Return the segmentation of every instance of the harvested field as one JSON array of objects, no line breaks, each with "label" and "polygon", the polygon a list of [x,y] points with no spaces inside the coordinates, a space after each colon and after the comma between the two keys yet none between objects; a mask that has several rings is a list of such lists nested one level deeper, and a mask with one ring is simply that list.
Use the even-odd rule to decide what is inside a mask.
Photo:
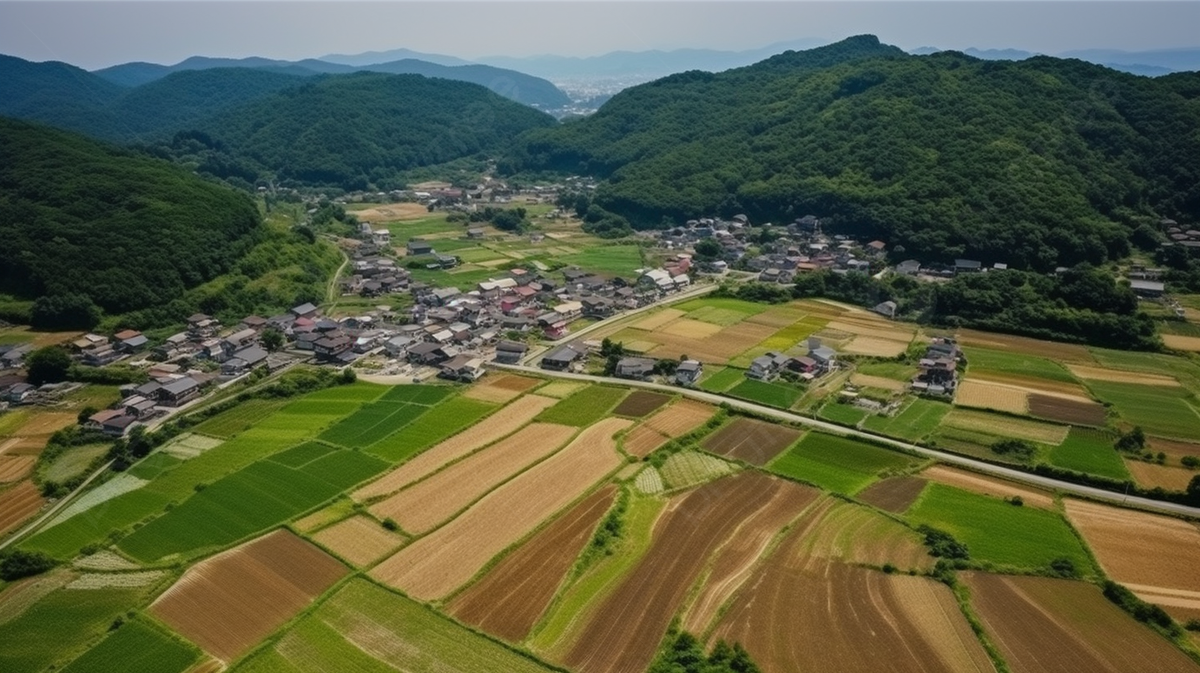
[{"label": "harvested field", "polygon": [[506,374],[495,378],[489,378],[468,388],[463,394],[469,398],[488,402],[505,403],[519,396],[528,390],[542,383],[542,379]]},{"label": "harvested field", "polygon": [[680,336],[657,331],[646,337],[659,343],[656,348],[650,350],[648,354],[653,357],[676,359],[685,354],[694,359],[711,364],[724,364],[737,355],[753,347],[773,334],[777,330],[768,326],[744,322],[726,327],[706,338],[696,338]]},{"label": "harvested field", "polygon": [[911,341],[916,332],[916,328],[913,324],[895,322],[870,313],[857,313],[855,314],[843,314],[828,323],[828,327],[834,329],[858,335],[898,341]]},{"label": "harvested field", "polygon": [[117,573],[84,573],[63,587],[67,590],[131,589],[151,586],[167,576],[167,572],[160,570]]},{"label": "harvested field", "polygon": [[1097,587],[1087,583],[1041,577],[1014,577],[971,572],[962,574],[972,593],[972,602],[985,627],[1014,673],[1075,673],[1081,671],[1115,673],[1131,671],[1196,671],[1197,665],[1162,637],[1123,612],[1104,597]]},{"label": "harvested field", "polygon": [[1029,396],[1029,413],[1034,416],[1076,425],[1097,426],[1104,426],[1107,420],[1107,411],[1104,406],[1092,401],[1074,400],[1055,396],[1035,394]]},{"label": "harvested field", "polygon": [[109,550],[102,550],[93,554],[82,556],[74,561],[73,566],[82,569],[106,571],[137,570],[140,566]]},{"label": "harvested field", "polygon": [[645,391],[633,391],[611,412],[617,415],[640,418],[660,408],[670,400],[670,396],[664,394]]},{"label": "harvested field", "polygon": [[637,476],[635,483],[636,488],[641,492],[645,494],[653,494],[660,493],[666,489],[661,475],[656,468],[650,466],[641,471]]},{"label": "harvested field", "polygon": [[193,458],[222,444],[224,440],[191,433],[186,433],[176,438],[160,449],[166,453],[182,460]]},{"label": "harvested field", "polygon": [[301,610],[346,574],[347,568],[314,546],[288,532],[280,530],[196,564],[175,584],[152,603],[148,610],[155,616],[214,656],[227,663],[237,658]]},{"label": "harvested field", "polygon": [[417,599],[430,600],[446,596],[469,580],[495,555],[526,535],[555,513],[577,498],[603,477],[616,470],[623,462],[616,450],[614,434],[629,426],[630,421],[610,417],[587,428],[565,448],[493,491],[449,523],[382,562],[371,573],[376,579],[400,588]]},{"label": "harvested field", "polygon": [[663,463],[660,472],[663,481],[667,487],[673,490],[688,487],[709,481],[729,473],[735,470],[735,466],[730,463],[706,454],[694,451],[682,451],[672,455]]},{"label": "harvested field", "polygon": [[626,452],[639,458],[644,458],[655,450],[668,442],[669,438],[645,425],[639,425],[624,437],[622,446]]},{"label": "harvested field", "polygon": [[76,413],[58,412],[39,412],[32,416],[16,430],[10,434],[15,436],[30,437],[34,436],[49,435],[59,430],[76,424],[78,420]]},{"label": "harvested field", "polygon": [[881,566],[889,562],[901,570],[929,570],[936,560],[929,555],[921,537],[910,529],[887,517],[862,506],[827,497],[816,505],[800,525],[805,529],[803,540],[796,549],[813,558],[834,560],[853,565]]},{"label": "harvested field", "polygon": [[1182,492],[1186,490],[1191,480],[1198,473],[1179,467],[1172,467],[1149,463],[1139,460],[1126,459],[1123,463],[1138,485],[1148,488],[1160,487],[1169,491]]},{"label": "harvested field", "polygon": [[555,399],[532,395],[527,395],[478,423],[422,453],[375,481],[354,492],[351,496],[358,501],[392,493],[432,473],[445,464],[479,449],[515,431],[530,421],[543,410],[557,403]]},{"label": "harvested field", "polygon": [[1021,415],[1026,414],[1029,409],[1029,393],[1019,388],[994,383],[977,381],[972,379],[963,380],[956,393],[954,401],[956,405],[989,409]]},{"label": "harvested field", "polygon": [[645,420],[643,425],[671,438],[679,437],[692,431],[710,419],[716,412],[716,408],[708,404],[687,399],[678,401]]},{"label": "harvested field", "polygon": [[1005,499],[1017,496],[1022,498],[1025,505],[1047,509],[1054,509],[1054,498],[1047,492],[1024,486],[1016,483],[945,466],[939,464],[922,471],[921,478],[977,493]]},{"label": "harvested field", "polygon": [[395,494],[371,507],[371,511],[378,519],[393,518],[404,531],[416,535],[425,533],[446,521],[492,489],[536,462],[555,452],[575,434],[576,429],[568,426],[539,423],[533,423],[502,440]]},{"label": "harvested field", "polygon": [[973,411],[954,409],[943,418],[942,423],[946,426],[990,434],[1000,437],[1009,437],[1047,444],[1056,445],[1061,444],[1066,438],[1069,427]]},{"label": "harvested field", "polygon": [[905,390],[906,386],[904,382],[879,376],[874,376],[856,373],[850,376],[850,382],[856,386],[869,387],[900,392]]},{"label": "harvested field", "polygon": [[1196,352],[1200,352],[1200,337],[1169,334],[1162,334],[1163,343],[1168,348],[1181,351]]},{"label": "harvested field", "polygon": [[40,455],[44,448],[48,439],[48,435],[25,437],[17,437],[12,439],[10,443],[6,445],[5,454],[10,455]]},{"label": "harvested field", "polygon": [[385,529],[377,522],[365,516],[354,516],[322,529],[311,538],[358,568],[368,566],[394,551],[406,541],[404,537]]},{"label": "harvested field", "polygon": [[1150,450],[1155,453],[1161,452],[1166,454],[1168,458],[1177,461],[1186,456],[1193,456],[1200,457],[1200,444],[1195,443],[1171,440],[1155,437],[1149,437],[1148,439]]},{"label": "harvested field", "polygon": [[591,537],[596,526],[612,505],[616,489],[610,485],[601,488],[540,531],[515,551],[507,556],[472,587],[455,598],[448,606],[448,612],[462,621],[510,642],[518,643],[524,640],[550,603],[564,578]]},{"label": "harvested field", "polygon": [[1102,367],[1070,364],[1066,366],[1074,375],[1081,379],[1157,386],[1176,387],[1182,386],[1178,380],[1170,376],[1123,370],[1103,368]]},{"label": "harvested field", "polygon": [[[980,367],[973,367],[968,375],[970,379],[1002,384],[1021,388],[1032,394],[1056,395],[1086,401],[1090,400],[1088,391],[1080,382],[1062,380],[1037,376],[1027,375],[1006,370],[984,369]],[[1062,371],[1062,377],[1068,376],[1067,371]]]},{"label": "harvested field", "polygon": [[1195,612],[1200,613],[1200,592],[1174,589],[1166,589],[1159,587],[1131,584],[1124,584],[1142,600],[1162,606],[1167,609],[1173,615],[1184,612]]},{"label": "harvested field", "polygon": [[696,339],[707,339],[724,329],[717,324],[684,318],[680,318],[664,325],[655,330],[655,334],[665,334]]},{"label": "harvested field", "polygon": [[673,321],[681,318],[686,315],[685,311],[672,308],[666,308],[649,315],[634,323],[632,327],[638,329],[649,331],[654,331]]},{"label": "harvested field", "polygon": [[765,673],[828,670],[829,662],[836,662],[840,673],[877,673],[885,661],[887,671],[921,673],[943,671],[949,673],[994,671],[993,666],[958,607],[955,597],[946,586],[922,577],[892,575],[806,555],[801,548],[804,530],[798,526],[737,595],[717,624],[711,638],[741,643]]},{"label": "harvested field", "polygon": [[802,433],[798,430],[750,418],[738,418],[704,440],[701,445],[707,450],[732,459],[741,460],[762,467],[799,439]]},{"label": "harvested field", "polygon": [[674,614],[681,606],[690,588],[699,577],[709,556],[738,533],[741,524],[772,503],[781,492],[796,487],[758,472],[743,472],[738,475],[712,483],[676,498],[657,524],[651,547],[633,569],[587,618],[562,663],[573,670],[588,673],[596,671],[642,671],[649,664]]},{"label": "harvested field", "polygon": [[419,203],[394,203],[353,211],[353,213],[360,221],[375,223],[422,219],[429,216],[428,210]]},{"label": "harvested field", "polygon": [[13,456],[0,456],[0,483],[9,483],[18,481],[28,475],[37,461],[37,456],[19,455]]},{"label": "harvested field", "polygon": [[0,536],[4,535],[17,528],[41,509],[45,502],[38,488],[32,481],[27,480],[19,483],[12,487],[0,492]]},{"label": "harvested field", "polygon": [[775,307],[761,313],[746,318],[746,322],[760,324],[779,329],[788,327],[805,318],[807,314],[804,309],[784,306],[782,307]]},{"label": "harvested field", "polygon": [[1064,363],[1069,362],[1089,364],[1096,362],[1085,346],[1040,340],[1024,337],[964,329],[958,331],[957,338],[960,345],[980,347],[1038,356]]},{"label": "harvested field", "polygon": [[901,513],[907,510],[917,498],[925,486],[926,481],[918,477],[906,476],[904,477],[895,477],[876,482],[857,494],[857,498],[866,503],[892,513]]},{"label": "harvested field", "polygon": [[719,609],[751,576],[754,568],[785,527],[799,516],[807,517],[819,494],[816,490],[790,482],[786,487],[779,488],[770,502],[749,516],[714,556],[708,568],[698,593],[683,613],[683,628],[693,633],[703,633],[717,615]]},{"label": "harvested field", "polygon": [[906,352],[910,342],[872,336],[856,336],[842,349],[845,353],[887,358],[900,356]]},{"label": "harvested field", "polygon": [[542,396],[546,396],[561,399],[567,397],[581,389],[587,384],[579,382],[565,381],[553,381],[538,389],[537,394]]},{"label": "harvested field", "polygon": [[1200,591],[1200,564],[1196,563],[1196,550],[1200,548],[1200,530],[1193,524],[1171,517],[1151,514],[1073,499],[1065,499],[1066,514],[1092,549],[1105,572],[1114,580],[1132,585]]}]

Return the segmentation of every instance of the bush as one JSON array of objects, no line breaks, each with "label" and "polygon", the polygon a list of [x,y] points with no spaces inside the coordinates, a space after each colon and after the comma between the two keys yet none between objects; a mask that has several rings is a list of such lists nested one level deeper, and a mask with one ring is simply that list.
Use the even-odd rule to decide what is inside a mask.
[{"label": "bush", "polygon": [[996,454],[1010,456],[1021,461],[1029,461],[1036,455],[1037,451],[1036,447],[1029,442],[1023,440],[1011,439],[1005,439],[996,442],[991,446],[991,450]]},{"label": "bush", "polygon": [[42,573],[54,567],[58,563],[52,558],[43,552],[15,549],[0,553],[0,579],[10,581]]},{"label": "bush", "polygon": [[397,531],[399,527],[396,521],[390,517],[384,519],[381,523],[383,528],[389,531]]},{"label": "bush", "polygon": [[1185,468],[1193,470],[1200,466],[1200,459],[1195,456],[1189,456],[1185,456],[1181,459],[1181,463]]},{"label": "bush", "polygon": [[1065,578],[1079,578],[1079,572],[1071,559],[1064,557],[1053,559],[1050,564],[1050,569],[1054,575]]},{"label": "bush", "polygon": [[969,551],[966,545],[956,540],[950,533],[936,529],[928,525],[923,524],[916,529],[925,537],[925,543],[929,550],[930,555],[944,559],[969,559]]},{"label": "bush", "polygon": [[1159,627],[1174,636],[1180,635],[1180,630],[1169,615],[1160,607],[1143,601],[1125,587],[1108,579],[1104,585],[1103,590],[1104,596],[1140,621]]}]

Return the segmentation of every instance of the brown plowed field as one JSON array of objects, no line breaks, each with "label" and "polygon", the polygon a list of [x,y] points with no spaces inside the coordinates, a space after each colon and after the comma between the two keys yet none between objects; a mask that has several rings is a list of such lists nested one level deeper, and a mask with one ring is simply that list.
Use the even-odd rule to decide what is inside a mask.
[{"label": "brown plowed field", "polygon": [[617,452],[613,434],[631,425],[627,419],[608,418],[588,427],[565,448],[490,493],[461,515],[436,531],[415,542],[381,563],[371,573],[375,578],[401,589],[418,599],[427,600],[444,597],[468,581],[494,556],[527,535],[544,521],[580,496],[601,479],[621,466],[623,460]]},{"label": "brown plowed field", "polygon": [[683,628],[691,633],[703,633],[715,617],[719,609],[750,576],[755,565],[767,550],[769,545],[788,523],[805,512],[820,494],[818,490],[789,482],[787,486],[777,489],[770,502],[745,519],[726,544],[717,552],[705,578],[699,594],[684,613]]},{"label": "brown plowed field", "polygon": [[39,490],[29,479],[0,492],[0,535],[4,535],[17,528],[41,509],[45,502]]},{"label": "brown plowed field", "polygon": [[707,421],[715,414],[716,410],[713,406],[700,402],[685,399],[676,402],[670,406],[658,412],[644,421],[644,425],[670,438],[674,438],[689,433]]},{"label": "brown plowed field", "polygon": [[669,438],[647,426],[642,425],[633,429],[623,440],[623,447],[626,452],[639,458],[644,458],[655,450],[668,442]]},{"label": "brown plowed field", "polygon": [[0,456],[0,483],[8,483],[20,480],[29,474],[37,460],[37,456],[18,455],[14,456]]},{"label": "brown plowed field", "polygon": [[662,394],[645,391],[634,391],[625,398],[616,408],[613,413],[617,415],[636,417],[640,418],[660,408],[670,400],[669,396]]},{"label": "brown plowed field", "polygon": [[290,532],[280,530],[196,564],[150,606],[149,611],[176,631],[226,663],[236,659],[285,622],[289,620],[347,573],[348,569],[338,561]]},{"label": "brown plowed field", "polygon": [[643,671],[649,664],[673,616],[700,575],[709,556],[736,533],[741,523],[772,502],[777,492],[788,487],[785,482],[757,472],[745,472],[708,484],[679,497],[668,508],[656,526],[649,550],[614,590],[597,607],[578,633],[563,662],[568,667],[581,673]]},{"label": "brown plowed field", "polygon": [[895,673],[954,673],[994,671],[993,666],[959,610],[955,598],[946,586],[922,577],[889,574],[812,557],[799,550],[803,530],[794,532],[733,600],[711,636],[742,644],[765,673],[836,670],[840,673],[876,673],[883,670]]},{"label": "brown plowed field", "polygon": [[960,345],[981,347],[1039,356],[1061,362],[1095,363],[1094,359],[1084,346],[1035,339],[1023,337],[964,329],[958,332],[957,337]]},{"label": "brown plowed field", "polygon": [[530,421],[540,412],[559,401],[555,399],[533,395],[527,395],[472,426],[422,453],[375,481],[353,493],[352,497],[358,501],[392,493],[431,474],[447,463],[468,454],[511,434]]},{"label": "brown plowed field", "polygon": [[564,578],[591,537],[596,526],[613,503],[616,488],[606,484],[538,533],[514,552],[507,556],[478,582],[450,603],[448,611],[460,620],[510,642],[518,643],[524,640],[550,603]]},{"label": "brown plowed field", "polygon": [[1021,497],[1026,505],[1047,509],[1051,509],[1055,506],[1051,494],[1015,483],[941,465],[934,465],[921,473],[921,478],[985,495],[1002,498]]},{"label": "brown plowed field", "polygon": [[701,445],[708,451],[730,458],[744,461],[757,466],[765,465],[785,449],[797,441],[802,433],[798,430],[767,422],[743,417],[736,419],[705,439]]},{"label": "brown plowed field", "polygon": [[321,530],[311,537],[317,542],[358,567],[368,566],[395,550],[405,542],[405,537],[384,529],[378,522],[364,516],[354,516]]},{"label": "brown plowed field", "polygon": [[1169,459],[1174,459],[1176,462],[1185,456],[1193,456],[1200,457],[1200,444],[1165,439],[1157,437],[1149,437],[1150,450],[1155,453],[1162,452],[1166,454]]},{"label": "brown plowed field", "polygon": [[919,477],[906,476],[891,478],[876,482],[857,494],[859,500],[889,512],[896,513],[901,513],[907,510],[920,494],[927,482]]},{"label": "brown plowed field", "polygon": [[1029,396],[1029,411],[1031,415],[1048,419],[1077,425],[1096,426],[1104,426],[1107,419],[1107,411],[1104,406],[1094,402],[1069,399],[1047,395],[1035,394]]},{"label": "brown plowed field", "polygon": [[1005,385],[968,379],[963,381],[955,395],[954,404],[964,406],[991,409],[1017,414],[1024,414],[1028,411],[1029,403],[1029,393],[1023,389]]},{"label": "brown plowed field", "polygon": [[970,572],[962,575],[972,592],[972,602],[990,636],[998,647],[1014,673],[1123,673],[1133,671],[1153,671],[1157,673],[1194,672],[1200,668],[1165,639],[1123,612],[1104,597],[1098,588],[1088,583],[1039,577],[1013,577]]},{"label": "brown plowed field", "polygon": [[544,382],[540,379],[505,374],[494,378],[485,379],[484,382],[473,385],[464,392],[464,396],[483,401],[502,403],[510,401],[530,389]]},{"label": "brown plowed field", "polygon": [[370,511],[379,519],[393,518],[405,532],[417,535],[425,533],[446,521],[501,483],[557,450],[575,434],[577,428],[566,426],[534,422],[506,438],[395,494],[371,507]]},{"label": "brown plowed field", "polygon": [[1166,588],[1200,591],[1200,565],[1195,558],[1200,546],[1200,530],[1195,525],[1176,518],[1124,509],[1073,499],[1065,499],[1065,509],[1068,517],[1078,529],[1094,552],[1100,564],[1108,575],[1118,582]]},{"label": "brown plowed field", "polygon": [[925,570],[931,568],[935,560],[928,553],[920,537],[910,529],[883,515],[861,506],[830,498],[814,508],[811,518],[806,520],[807,529],[801,542],[795,549],[814,558],[837,560],[848,564],[881,566],[889,562],[902,570]]},{"label": "brown plowed field", "polygon": [[1170,491],[1185,491],[1191,480],[1197,473],[1181,467],[1172,467],[1136,460],[1127,460],[1123,461],[1137,484],[1149,488],[1160,487]]}]

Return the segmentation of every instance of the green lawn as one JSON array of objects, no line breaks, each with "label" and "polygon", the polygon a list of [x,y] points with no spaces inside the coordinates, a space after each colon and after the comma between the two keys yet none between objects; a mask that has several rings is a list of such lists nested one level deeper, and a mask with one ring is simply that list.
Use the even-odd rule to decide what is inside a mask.
[{"label": "green lawn", "polygon": [[725,391],[742,381],[746,378],[743,370],[731,367],[718,368],[706,374],[704,379],[699,383],[699,387],[703,390],[716,393],[720,393]]},{"label": "green lawn", "polygon": [[943,418],[952,408],[950,404],[917,398],[895,416],[890,418],[884,416],[874,415],[867,418],[863,425],[864,429],[881,434],[912,441],[920,440],[934,431],[938,426]]},{"label": "green lawn", "polygon": [[832,401],[825,404],[820,410],[818,415],[823,419],[844,425],[851,426],[856,426],[871,413],[862,408],[849,404],[842,404]]},{"label": "green lawn", "polygon": [[727,391],[728,395],[787,410],[803,396],[803,391],[791,385],[780,383],[771,383],[747,378]]},{"label": "green lawn", "polygon": [[556,260],[569,266],[577,266],[586,271],[609,276],[618,276],[631,280],[635,279],[634,270],[644,266],[642,254],[640,246],[628,244],[604,245],[592,245],[580,252],[555,258]]},{"label": "green lawn", "polygon": [[1025,569],[1045,569],[1054,559],[1068,557],[1084,575],[1092,573],[1094,568],[1079,540],[1057,512],[1013,505],[1003,500],[976,494],[937,483],[930,483],[907,512],[907,516],[914,524],[927,524],[950,533],[958,540],[966,544],[972,560]]},{"label": "green lawn", "polygon": [[993,372],[1003,374],[1011,374],[1067,382],[1077,382],[1076,378],[1061,364],[1045,358],[1019,353],[971,347],[967,347],[963,349],[968,360],[968,372]]},{"label": "green lawn", "polygon": [[560,401],[537,416],[535,420],[543,422],[585,427],[603,418],[629,392],[624,389],[601,386],[589,386]]},{"label": "green lawn", "polygon": [[117,590],[111,589],[73,590],[59,589],[43,597],[15,618],[0,624],[0,671],[7,673],[35,673],[43,671],[60,660],[77,654],[93,640],[103,635],[116,617],[135,607],[143,599],[141,590]]},{"label": "green lawn", "polygon": [[1184,439],[1193,439],[1200,436],[1200,416],[1194,406],[1194,396],[1185,388],[1140,385],[1105,381],[1089,381],[1087,385],[1097,398],[1112,405],[1120,416],[1130,424],[1140,426],[1148,433]]},{"label": "green lawn", "polygon": [[1114,438],[1110,433],[1076,427],[1071,429],[1066,440],[1060,445],[1049,449],[1049,462],[1057,467],[1108,477],[1119,480],[1128,480],[1130,476],[1121,457],[1113,446]]},{"label": "green lawn", "polygon": [[133,620],[122,626],[63,669],[63,673],[95,673],[105,671],[119,671],[123,673],[178,673],[185,670],[199,658],[199,650],[141,620]]},{"label": "green lawn", "polygon": [[770,463],[769,470],[778,474],[806,481],[835,492],[852,495],[876,480],[879,474],[885,470],[903,469],[915,463],[916,459],[903,453],[891,451],[855,440],[811,431],[795,445]]}]

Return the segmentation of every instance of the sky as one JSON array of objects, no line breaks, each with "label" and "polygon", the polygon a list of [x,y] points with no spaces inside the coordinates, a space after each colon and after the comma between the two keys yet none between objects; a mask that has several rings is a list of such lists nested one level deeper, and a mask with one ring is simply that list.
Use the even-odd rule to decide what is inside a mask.
[{"label": "sky", "polygon": [[293,60],[335,53],[351,54],[400,48],[469,58],[547,54],[586,56],[621,50],[700,48],[735,50],[756,48],[779,42],[811,38],[832,41],[867,32],[904,49],[933,46],[945,49],[1012,48],[1051,54],[1086,48],[1146,49],[1200,46],[1200,1],[1149,2],[1112,0],[1023,1],[901,0],[782,1],[752,2],[670,0],[665,2],[557,0],[529,2],[455,0],[450,2],[197,1],[151,0],[112,2],[106,0],[14,2],[0,0],[0,53],[35,61],[60,60],[92,70],[133,60],[172,64],[194,55],[221,57],[257,56]]}]

